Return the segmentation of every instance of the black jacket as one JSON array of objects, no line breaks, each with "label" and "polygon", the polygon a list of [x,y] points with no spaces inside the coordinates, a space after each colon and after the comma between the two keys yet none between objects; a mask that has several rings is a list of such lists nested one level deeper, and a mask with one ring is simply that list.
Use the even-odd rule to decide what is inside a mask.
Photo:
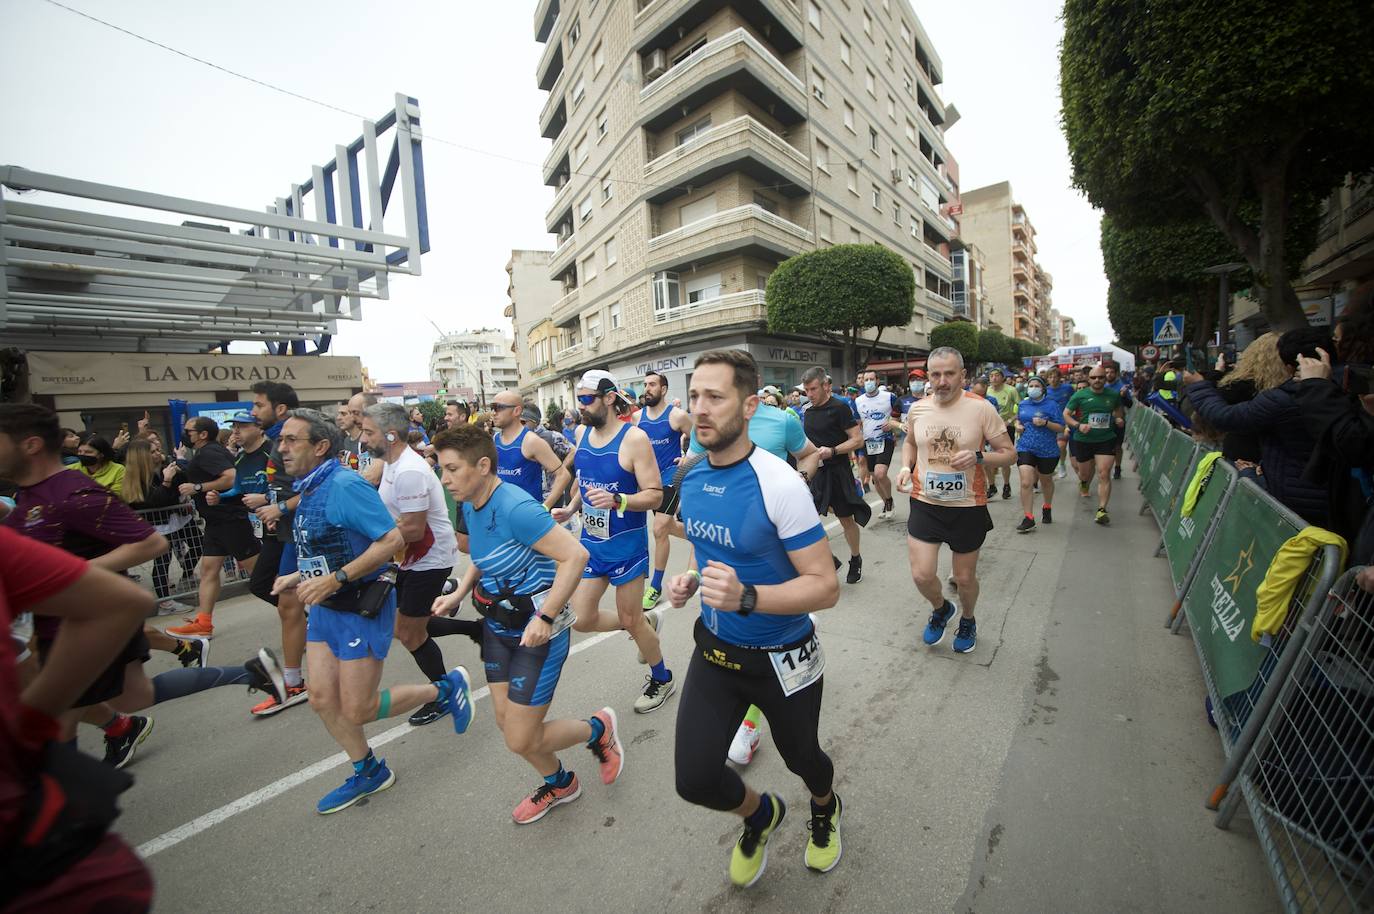
[{"label": "black jacket", "polygon": [[1317,443],[1306,469],[1308,479],[1327,490],[1331,530],[1346,538],[1351,547],[1350,565],[1374,563],[1374,511],[1359,481],[1351,471],[1363,471],[1367,474],[1374,470],[1374,417],[1365,411],[1358,400],[1348,395],[1335,384],[1325,379],[1311,379],[1297,383],[1297,397],[1306,423]]},{"label": "black jacket", "polygon": [[[1231,461],[1244,460],[1254,463],[1259,463],[1262,457],[1259,435],[1248,431],[1232,431],[1224,433],[1221,450],[1223,457]],[[1234,405],[1252,400],[1257,392],[1254,383],[1248,380],[1241,380],[1232,384],[1216,386],[1218,391],[1227,404]]]},{"label": "black jacket", "polygon": [[1327,528],[1329,511],[1326,487],[1305,479],[1304,472],[1317,442],[1305,423],[1297,396],[1298,382],[1290,380],[1278,387],[1260,392],[1247,402],[1228,404],[1220,392],[1209,382],[1203,381],[1187,385],[1186,395],[1199,415],[1221,432],[1248,432],[1259,436],[1264,488],[1271,496],[1312,524]]}]

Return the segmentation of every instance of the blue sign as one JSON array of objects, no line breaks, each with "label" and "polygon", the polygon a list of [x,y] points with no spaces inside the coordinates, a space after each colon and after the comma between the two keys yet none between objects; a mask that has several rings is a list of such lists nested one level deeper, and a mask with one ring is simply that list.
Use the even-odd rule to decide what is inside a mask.
[{"label": "blue sign", "polygon": [[1183,343],[1184,316],[1180,315],[1170,315],[1153,317],[1153,344],[1160,346],[1166,346],[1179,345]]}]

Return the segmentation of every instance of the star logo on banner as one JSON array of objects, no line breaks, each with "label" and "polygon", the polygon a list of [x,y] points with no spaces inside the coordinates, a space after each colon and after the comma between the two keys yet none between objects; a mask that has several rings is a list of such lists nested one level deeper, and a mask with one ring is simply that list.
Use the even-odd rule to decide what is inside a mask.
[{"label": "star logo on banner", "polygon": [[1241,581],[1254,566],[1252,558],[1255,546],[1253,539],[1250,545],[1239,553],[1236,564],[1231,573],[1223,579],[1223,583],[1230,583],[1232,594],[1238,593],[1241,588]]}]

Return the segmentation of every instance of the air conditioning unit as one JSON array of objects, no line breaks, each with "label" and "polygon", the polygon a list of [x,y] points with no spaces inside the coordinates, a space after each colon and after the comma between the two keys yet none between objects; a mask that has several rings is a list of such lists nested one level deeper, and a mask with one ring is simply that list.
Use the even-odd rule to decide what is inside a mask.
[{"label": "air conditioning unit", "polygon": [[903,181],[904,174],[903,170],[899,168],[895,168],[891,170],[891,179],[894,184],[899,184]]},{"label": "air conditioning unit", "polygon": [[653,80],[663,75],[667,68],[667,54],[665,49],[659,49],[650,53],[647,62],[644,76],[648,80]]},{"label": "air conditioning unit", "polygon": [[600,334],[595,336],[588,336],[586,339],[586,346],[591,351],[598,351],[601,342],[601,338]]}]

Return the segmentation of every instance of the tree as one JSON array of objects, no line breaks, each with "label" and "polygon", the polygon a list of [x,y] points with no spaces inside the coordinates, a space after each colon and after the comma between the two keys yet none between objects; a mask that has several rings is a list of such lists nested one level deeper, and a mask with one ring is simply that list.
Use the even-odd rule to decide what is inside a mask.
[{"label": "tree", "polygon": [[563,420],[564,410],[562,406],[556,401],[551,399],[548,402],[543,413],[546,425],[552,429],[556,430],[561,428]]},{"label": "tree", "polygon": [[1278,330],[1306,324],[1290,279],[1289,266],[1309,253],[1292,233],[1294,215],[1310,209],[1352,173],[1364,173],[1374,164],[1374,120],[1367,115],[1374,92],[1374,18],[1362,0],[1329,0],[1316,12],[1306,4],[1269,0],[1220,0],[1201,4],[1188,0],[1066,0],[1061,60],[1062,117],[1075,182],[1093,204],[1126,223],[1168,223],[1202,212],[1224,236],[1235,253],[1250,267],[1265,317]]},{"label": "tree", "polygon": [[[768,280],[766,294],[768,327],[771,332],[821,334],[838,341],[844,346],[844,377],[851,377],[857,365],[867,364],[885,328],[910,324],[915,304],[915,280],[910,266],[900,255],[879,245],[844,244],[802,253],[779,264]],[[867,328],[876,328],[877,332],[861,357],[860,333]]]},{"label": "tree", "polygon": [[430,428],[442,423],[445,404],[443,400],[432,399],[426,401],[422,401],[416,404],[421,412],[425,427]]},{"label": "tree", "polygon": [[949,347],[959,350],[967,363],[973,363],[979,359],[979,334],[975,325],[966,320],[952,320],[934,327],[929,334],[930,348]]},{"label": "tree", "polygon": [[978,331],[977,343],[978,349],[977,358],[979,362],[988,363],[1006,363],[1017,360],[1016,351],[1009,339],[999,331],[991,328],[986,328]]}]

